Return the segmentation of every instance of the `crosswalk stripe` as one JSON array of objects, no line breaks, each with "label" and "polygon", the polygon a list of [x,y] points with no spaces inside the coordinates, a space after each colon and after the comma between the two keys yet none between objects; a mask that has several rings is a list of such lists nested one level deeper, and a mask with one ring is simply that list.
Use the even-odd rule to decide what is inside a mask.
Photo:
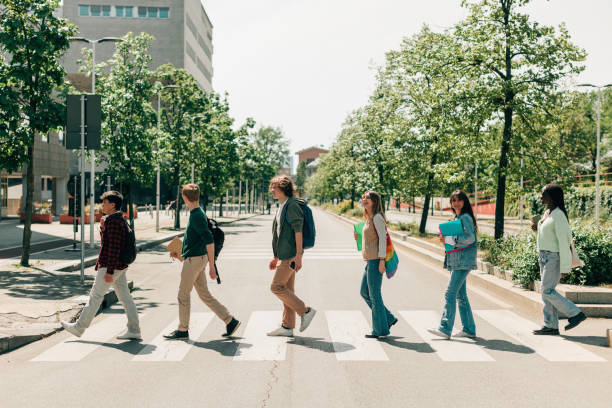
[{"label": "crosswalk stripe", "polygon": [[142,349],[132,360],[137,362],[148,361],[146,362],[157,361],[181,361],[193,346],[194,342],[198,339],[212,320],[214,315],[210,312],[204,313],[192,313],[190,320],[189,330],[190,340],[167,340],[162,336],[174,330],[178,327],[178,319],[176,319],[170,324]]},{"label": "crosswalk stripe", "polygon": [[440,320],[440,315],[434,311],[401,311],[399,312],[409,325],[413,327],[420,337],[431,346],[442,361],[468,361],[472,362],[477,361],[494,361],[494,359],[470,339],[463,338],[459,341],[453,340],[446,340],[433,335],[428,332],[427,328],[436,326]]},{"label": "crosswalk stripe", "polygon": [[531,348],[547,360],[559,362],[603,362],[607,360],[570,341],[568,341],[558,336],[537,336],[532,334],[532,330],[539,328],[536,324],[508,310],[477,310],[476,314],[509,336],[518,341]]},{"label": "crosswalk stripe", "polygon": [[50,348],[31,360],[39,362],[45,361],[64,362],[70,362],[79,361],[91,353],[105,341],[117,335],[125,325],[125,316],[108,316],[94,323],[91,327],[86,330],[83,335],[79,338],[72,336],[60,343]]},{"label": "crosswalk stripe", "polygon": [[372,331],[363,314],[359,311],[326,311],[325,313],[330,334],[337,361],[388,361],[388,358],[380,343],[372,339],[366,339],[364,335]]},{"label": "crosswalk stripe", "polygon": [[278,311],[256,311],[252,313],[237,350],[233,359],[235,361],[276,361],[285,360],[288,337],[273,337],[267,336],[267,332],[271,331],[279,327],[282,317],[282,312]]}]

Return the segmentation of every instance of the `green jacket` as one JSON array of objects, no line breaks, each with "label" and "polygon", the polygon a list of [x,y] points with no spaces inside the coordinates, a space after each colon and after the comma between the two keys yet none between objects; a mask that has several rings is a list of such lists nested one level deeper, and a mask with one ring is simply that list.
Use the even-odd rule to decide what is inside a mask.
[{"label": "green jacket", "polygon": [[184,237],[181,256],[185,258],[197,256],[202,256],[207,254],[206,245],[213,243],[214,241],[212,234],[208,227],[207,218],[201,207],[195,207],[190,213]]},{"label": "green jacket", "polygon": [[[281,219],[280,235],[278,232],[276,216],[272,226],[273,232],[273,237],[272,244],[274,256],[281,260],[287,260],[295,257],[297,252],[296,248],[295,233],[302,232],[304,217],[303,213],[298,202],[294,197],[290,197],[283,208],[280,219]],[[287,221],[288,214],[289,224]]]}]

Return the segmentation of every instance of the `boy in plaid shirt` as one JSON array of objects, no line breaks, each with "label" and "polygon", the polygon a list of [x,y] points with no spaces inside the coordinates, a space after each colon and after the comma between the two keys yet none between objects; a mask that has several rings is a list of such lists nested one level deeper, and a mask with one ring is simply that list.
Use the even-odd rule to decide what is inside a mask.
[{"label": "boy in plaid shirt", "polygon": [[126,312],[128,320],[127,330],[116,338],[120,339],[140,340],[141,338],[137,309],[130,293],[126,278],[127,266],[120,258],[121,250],[126,244],[128,231],[126,222],[121,211],[123,196],[118,191],[108,191],[101,196],[103,213],[106,215],[100,225],[101,246],[96,266],[97,274],[91,290],[88,302],[76,323],[61,322],[64,329],[77,337],[81,337],[85,330],[90,325],[98,310],[103,299],[111,284],[114,286],[115,292]]}]

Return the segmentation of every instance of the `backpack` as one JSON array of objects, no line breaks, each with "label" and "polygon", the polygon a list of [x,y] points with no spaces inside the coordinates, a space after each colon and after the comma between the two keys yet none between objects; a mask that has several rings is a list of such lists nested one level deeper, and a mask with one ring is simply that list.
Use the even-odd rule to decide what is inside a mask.
[{"label": "backpack", "polygon": [[128,265],[134,262],[135,258],[136,260],[137,250],[135,240],[135,235],[134,231],[130,226],[127,220],[124,219],[126,228],[126,238],[125,243],[120,252],[120,259],[124,264]]},{"label": "backpack", "polygon": [[224,243],[224,233],[218,225],[217,221],[207,218],[208,227],[211,232],[213,236],[214,244],[214,253],[215,251],[214,257],[215,261],[218,258],[219,254],[223,247]]},{"label": "backpack", "polygon": [[[311,210],[304,199],[296,199],[297,202],[302,210],[304,216],[304,220],[302,232],[303,238],[303,249],[305,250],[314,247],[315,242],[316,232],[313,215]],[[288,213],[286,211],[286,220],[288,224],[289,222]]]}]

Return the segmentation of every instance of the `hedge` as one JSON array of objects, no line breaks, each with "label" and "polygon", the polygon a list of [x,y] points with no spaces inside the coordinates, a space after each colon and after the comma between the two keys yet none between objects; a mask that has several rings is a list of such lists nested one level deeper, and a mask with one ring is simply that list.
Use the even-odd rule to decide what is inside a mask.
[{"label": "hedge", "polygon": [[[564,283],[586,285],[612,284],[612,229],[573,223],[572,228],[576,250],[580,258],[585,262],[585,266],[571,271],[562,281]],[[484,260],[502,268],[514,270],[513,280],[524,288],[528,288],[533,281],[540,279],[535,233],[508,236],[497,240],[485,236],[480,241],[480,248],[485,251]]]}]

